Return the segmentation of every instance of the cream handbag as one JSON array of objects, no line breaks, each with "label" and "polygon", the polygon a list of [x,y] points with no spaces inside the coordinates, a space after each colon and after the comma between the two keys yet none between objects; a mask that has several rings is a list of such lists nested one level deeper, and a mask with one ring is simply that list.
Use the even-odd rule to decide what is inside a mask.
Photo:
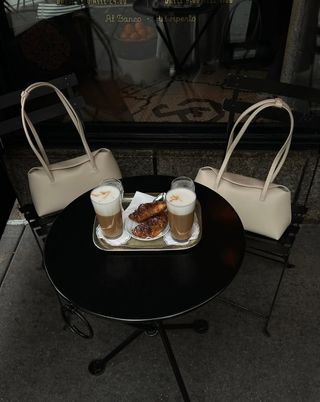
[{"label": "cream handbag", "polygon": [[[278,240],[282,235],[291,222],[291,194],[289,189],[283,185],[275,184],[274,181],[286,159],[290,147],[294,125],[294,119],[290,107],[281,99],[270,99],[259,102],[250,107],[241,114],[235,123],[231,132],[225,157],[219,170],[208,166],[200,168],[195,179],[195,181],[208,187],[215,191],[225,198],[233,207],[238,214],[246,230]],[[285,142],[273,161],[265,181],[232,173],[226,172],[227,165],[233,151],[250,124],[255,117],[264,109],[271,107],[283,108],[288,112],[290,119],[290,132]],[[234,139],[235,131],[241,120],[248,115],[249,116]]]},{"label": "cream handbag", "polygon": [[[118,165],[111,151],[104,148],[91,152],[85,137],[84,130],[80,119],[70,103],[59,89],[50,83],[44,82],[39,82],[31,85],[22,92],[21,97],[21,113],[22,123],[26,137],[41,166],[30,169],[28,173],[28,178],[30,191],[34,206],[39,216],[45,215],[62,210],[66,206],[81,194],[93,188],[103,180],[109,178],[121,178],[121,173]],[[53,89],[59,97],[77,130],[79,134],[86,153],[82,156],[52,164],[50,164],[47,155],[36,131],[25,110],[25,105],[29,95],[33,90],[40,87],[49,87]],[[31,141],[32,136],[36,144]]]}]

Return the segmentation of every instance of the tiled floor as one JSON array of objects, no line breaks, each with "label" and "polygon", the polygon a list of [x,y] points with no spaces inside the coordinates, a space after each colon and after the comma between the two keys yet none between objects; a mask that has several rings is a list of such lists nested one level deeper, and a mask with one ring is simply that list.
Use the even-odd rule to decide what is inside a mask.
[{"label": "tiled floor", "polygon": [[[92,340],[82,339],[64,328],[56,295],[41,265],[41,256],[29,227],[22,224],[8,226],[0,244],[0,378],[0,402],[75,401],[139,402],[176,401],[182,400],[159,338],[143,336],[139,338],[110,362],[105,373],[97,377],[91,376],[86,368],[90,360],[109,351],[130,333],[131,329],[118,323],[87,316],[96,331]],[[320,226],[308,224],[302,228],[294,247],[292,259],[296,267],[287,271],[271,324],[272,338],[263,335],[261,320],[222,303],[213,301],[194,312],[176,321],[189,321],[196,317],[207,318],[210,323],[210,332],[200,335],[190,331],[170,332],[170,338],[192,401],[207,402],[259,402],[318,402],[320,398],[320,332],[319,328],[320,294],[319,246]],[[276,265],[247,256],[238,275],[226,292],[228,296],[265,310],[270,300],[271,291],[279,271]]]}]

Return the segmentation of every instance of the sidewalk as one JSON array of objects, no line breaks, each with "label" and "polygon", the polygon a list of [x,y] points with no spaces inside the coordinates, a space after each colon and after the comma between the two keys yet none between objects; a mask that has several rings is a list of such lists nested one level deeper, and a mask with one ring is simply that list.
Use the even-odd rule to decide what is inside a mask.
[{"label": "sidewalk", "polygon": [[0,240],[0,287],[4,279],[6,273],[14,256],[15,252],[19,245],[22,236],[26,227],[27,222],[19,211],[17,202],[15,202],[11,213],[5,229]]},{"label": "sidewalk", "polygon": [[[10,221],[0,243],[0,402],[35,402],[39,401],[88,402],[104,401],[111,402],[134,402],[181,401],[181,396],[159,337],[142,336],[111,361],[103,375],[96,377],[89,374],[87,367],[90,360],[109,351],[130,333],[131,328],[119,323],[86,315],[95,330],[95,337],[90,340],[82,339],[64,328],[56,295],[41,265],[41,256],[30,228],[22,223]],[[209,332],[200,335],[190,331],[172,331],[169,335],[192,401],[201,402],[270,402],[319,402],[320,395],[320,225],[304,225],[298,236],[291,258],[296,267],[286,272],[280,294],[270,326],[271,338],[266,337],[262,332],[263,322],[256,317],[214,300],[199,309],[176,320],[189,322],[195,318],[206,318],[210,324]],[[227,296],[265,311],[270,303],[271,291],[280,272],[278,265],[248,255],[239,273],[226,292]]]}]

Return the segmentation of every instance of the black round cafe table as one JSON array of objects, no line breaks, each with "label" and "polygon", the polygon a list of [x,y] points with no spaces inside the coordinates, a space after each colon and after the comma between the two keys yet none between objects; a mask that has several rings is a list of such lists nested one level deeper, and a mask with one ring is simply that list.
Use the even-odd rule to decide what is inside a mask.
[{"label": "black round cafe table", "polygon": [[[178,329],[180,325],[167,323],[168,319],[184,314],[210,301],[225,289],[232,281],[239,269],[243,258],[245,243],[243,226],[237,214],[227,201],[210,189],[196,183],[196,194],[201,206],[202,216],[202,237],[198,244],[187,250],[149,251],[107,251],[97,248],[93,241],[93,225],[95,216],[88,191],[66,207],[53,224],[46,240],[44,252],[44,261],[47,274],[58,294],[72,305],[74,309],[94,314],[102,317],[129,323],[136,327],[135,331],[113,351],[103,358],[94,360],[89,364],[89,371],[93,374],[101,374],[107,362],[117,353],[144,331],[150,332],[154,329],[161,336],[184,400],[190,400],[166,333],[166,329]],[[160,193],[168,190],[173,177],[163,176],[140,176],[122,179],[124,191],[131,194],[137,191],[149,193]],[[192,327],[199,332],[208,329],[202,320],[189,325],[183,324],[181,328]]]}]

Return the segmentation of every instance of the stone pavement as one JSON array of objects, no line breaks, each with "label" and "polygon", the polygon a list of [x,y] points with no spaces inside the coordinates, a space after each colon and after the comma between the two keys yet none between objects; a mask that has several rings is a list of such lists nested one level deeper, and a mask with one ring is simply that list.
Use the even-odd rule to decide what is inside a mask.
[{"label": "stone pavement", "polygon": [[[41,255],[29,227],[16,219],[16,224],[8,225],[0,243],[0,402],[41,402],[45,401],[82,402],[102,401],[113,402],[136,402],[181,401],[182,399],[159,337],[141,336],[111,361],[103,375],[96,377],[89,374],[87,367],[91,359],[106,354],[133,330],[122,324],[86,315],[95,330],[95,337],[89,341],[81,338],[64,328],[56,295],[41,264]],[[316,402],[320,400],[320,266],[320,225],[304,225],[297,238],[292,254],[292,261],[297,267],[287,270],[270,327],[272,335],[269,339],[262,331],[263,323],[261,319],[214,300],[195,311],[174,321],[181,322],[201,318],[209,319],[210,331],[201,335],[189,331],[170,331],[169,336],[192,401],[201,402]],[[276,279],[280,272],[278,264],[247,255],[238,275],[225,293],[228,297],[266,311]]]}]

